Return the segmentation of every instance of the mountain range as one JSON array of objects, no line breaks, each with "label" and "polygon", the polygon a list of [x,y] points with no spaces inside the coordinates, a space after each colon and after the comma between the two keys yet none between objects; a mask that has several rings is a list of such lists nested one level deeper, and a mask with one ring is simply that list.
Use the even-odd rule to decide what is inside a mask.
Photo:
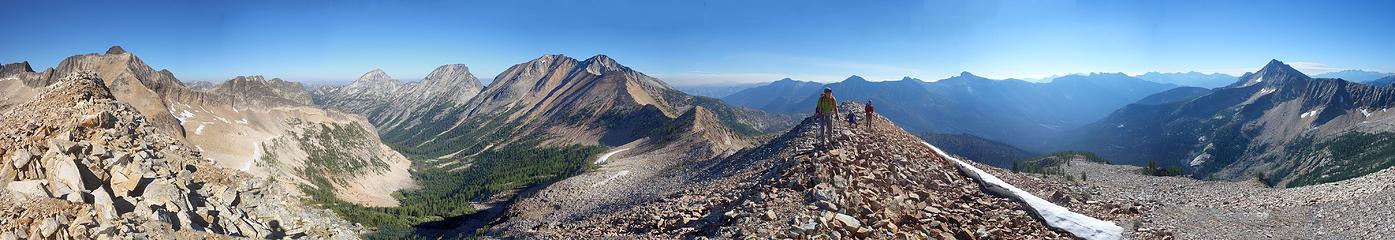
[{"label": "mountain range", "polygon": [[1173,85],[1207,88],[1213,88],[1225,86],[1235,81],[1236,77],[1231,75],[1219,73],[1206,74],[1198,72],[1192,71],[1183,73],[1171,73],[1149,72],[1135,77],[1149,81],[1160,83],[1175,84]]},{"label": "mountain range", "polygon": [[777,81],[769,85],[744,90],[724,98],[727,102],[770,112],[787,113],[811,113],[819,92],[824,87],[832,89],[839,100],[872,101],[878,112],[913,132],[926,133],[965,133],[1013,145],[1030,151],[1045,152],[1052,149],[1047,143],[1054,134],[1087,124],[1126,104],[1134,102],[1152,94],[1175,88],[1175,85],[1155,83],[1121,74],[1099,74],[1062,76],[1047,83],[1035,83],[1018,80],[992,80],[965,72],[957,76],[933,82],[927,82],[908,77],[894,81],[872,82],[855,75],[841,82],[826,84],[788,80]]},{"label": "mountain range", "polygon": [[[104,52],[71,56],[52,68],[37,72],[26,62],[0,65],[0,181],[7,189],[0,202],[14,207],[0,211],[16,221],[0,221],[0,237],[97,238],[107,237],[158,238],[458,238],[480,236],[511,238],[795,238],[808,237],[988,239],[1029,236],[1045,239],[1169,238],[1179,229],[1197,229],[1193,222],[1176,220],[1178,212],[1211,210],[1218,201],[1228,212],[1273,212],[1243,206],[1276,206],[1245,194],[1306,194],[1283,200],[1284,209],[1307,211],[1341,201],[1307,192],[1334,189],[1364,199],[1383,196],[1367,187],[1388,185],[1395,161],[1394,86],[1311,77],[1277,60],[1239,78],[1195,73],[1151,73],[1134,77],[1119,73],[1075,74],[1040,83],[989,79],[968,73],[932,82],[908,77],[890,81],[869,81],[857,75],[831,84],[784,79],[736,91],[719,99],[692,95],[602,54],[582,59],[551,53],[508,67],[485,86],[464,64],[443,64],[418,81],[402,82],[375,68],[347,85],[307,87],[302,83],[258,75],[239,76],[220,83],[183,83],[169,70],[157,70],[118,46]],[[842,112],[858,112],[869,101],[878,109],[867,125],[833,124],[832,144],[821,144],[811,108],[824,88],[832,89]],[[1321,217],[1296,221],[1330,224]],[[1147,176],[1182,174],[1196,179]]]},{"label": "mountain range", "polygon": [[1395,73],[1390,73],[1360,70],[1341,70],[1343,71],[1329,72],[1315,75],[1312,77],[1321,78],[1330,78],[1341,79],[1352,82],[1364,83],[1379,79],[1386,77],[1395,76]]},{"label": "mountain range", "polygon": [[1237,180],[1261,174],[1270,185],[1297,186],[1343,180],[1383,169],[1395,163],[1390,154],[1391,146],[1388,109],[1395,103],[1395,89],[1388,86],[1373,86],[1336,79],[1310,77],[1277,60],[1266,65],[1257,72],[1240,77],[1239,81],[1225,87],[1208,90],[1201,94],[1179,94],[1183,100],[1128,105],[1097,122],[1083,127],[1063,138],[1069,147],[1098,152],[1100,156],[1122,162],[1136,164],[1154,160],[1164,166],[1182,166],[1190,168],[1192,177]]}]

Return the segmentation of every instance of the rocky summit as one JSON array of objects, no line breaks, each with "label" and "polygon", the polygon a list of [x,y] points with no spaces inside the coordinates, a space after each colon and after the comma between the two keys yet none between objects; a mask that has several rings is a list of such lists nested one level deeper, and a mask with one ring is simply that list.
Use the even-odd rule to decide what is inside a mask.
[{"label": "rocky summit", "polygon": [[[601,211],[581,213],[574,218],[553,222],[510,222],[495,230],[509,237],[565,239],[581,236],[602,236],[620,238],[838,239],[843,238],[891,239],[1069,239],[1069,234],[1051,229],[1033,216],[1026,207],[1013,200],[986,192],[981,184],[958,171],[954,164],[921,143],[919,139],[882,118],[875,118],[873,128],[862,125],[852,128],[842,121],[835,121],[835,145],[826,149],[817,148],[818,124],[812,116],[781,136],[761,146],[743,150],[728,157],[690,163],[672,174],[688,174],[687,184],[660,193],[656,200],[635,202]],[[515,211],[514,215],[523,216],[531,213]]]},{"label": "rocky summit", "polygon": [[132,107],[119,101],[95,74],[81,72],[60,78],[31,100],[0,113],[0,142],[0,181],[12,194],[0,194],[0,238],[93,239],[127,238],[144,239],[188,239],[227,236],[243,238],[278,238],[314,236],[318,238],[353,238],[363,231],[361,227],[339,218],[330,211],[306,207],[301,201],[267,182],[250,177],[243,173],[217,167],[194,150],[152,126],[145,117]]}]

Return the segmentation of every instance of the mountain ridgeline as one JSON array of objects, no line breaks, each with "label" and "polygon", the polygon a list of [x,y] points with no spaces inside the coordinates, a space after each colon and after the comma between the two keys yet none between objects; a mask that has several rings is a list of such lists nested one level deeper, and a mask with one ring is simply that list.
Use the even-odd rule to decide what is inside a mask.
[{"label": "mountain ridgeline", "polygon": [[926,82],[909,77],[894,81],[872,82],[855,75],[841,82],[823,85],[818,83],[784,80],[732,94],[724,99],[729,102],[770,112],[791,113],[811,113],[819,90],[824,87],[832,88],[838,100],[872,101],[880,114],[902,125],[912,132],[929,133],[965,133],[1013,145],[1033,152],[1046,152],[1050,150],[1051,136],[1087,124],[1104,116],[1116,109],[1150,95],[1172,89],[1175,85],[1154,83],[1120,74],[1097,74],[1064,76],[1049,83],[1034,83],[1018,80],[991,80],[965,72],[957,76],[933,82]]},{"label": "mountain ridgeline", "polygon": [[1186,166],[1194,177],[1237,180],[1262,175],[1269,184],[1283,186],[1298,186],[1343,180],[1395,166],[1395,143],[1390,122],[1395,121],[1389,109],[1395,105],[1395,87],[1373,86],[1338,79],[1312,78],[1275,59],[1257,72],[1244,75],[1235,83],[1184,100],[1156,102],[1162,104],[1134,104],[1123,107],[1109,116],[1064,137],[1069,148],[1093,151],[1116,162],[1139,164],[1154,160],[1163,166]]},{"label": "mountain ridgeline", "polygon": [[[659,80],[624,66],[605,55],[579,60],[562,55],[546,55],[527,62],[515,65],[498,75],[489,86],[481,89],[477,79],[459,65],[442,66],[422,81],[404,84],[391,79],[379,70],[368,73],[350,85],[327,91],[315,98],[322,104],[366,115],[384,134],[384,139],[404,152],[426,158],[466,156],[482,151],[492,146],[519,143],[548,146],[585,145],[601,145],[618,146],[650,136],[688,111],[711,111],[721,123],[707,127],[728,128],[742,136],[750,136],[790,126],[783,118],[752,110],[729,106],[716,99],[686,95]],[[449,82],[434,79],[455,79]]]}]

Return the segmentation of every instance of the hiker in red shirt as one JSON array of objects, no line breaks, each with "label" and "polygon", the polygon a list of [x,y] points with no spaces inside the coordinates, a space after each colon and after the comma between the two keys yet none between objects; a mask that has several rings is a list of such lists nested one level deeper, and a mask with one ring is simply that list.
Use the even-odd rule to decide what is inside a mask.
[{"label": "hiker in red shirt", "polygon": [[866,124],[869,129],[871,128],[874,120],[875,120],[874,115],[875,114],[873,104],[871,100],[869,99],[866,103],[864,108],[865,116],[865,120]]}]

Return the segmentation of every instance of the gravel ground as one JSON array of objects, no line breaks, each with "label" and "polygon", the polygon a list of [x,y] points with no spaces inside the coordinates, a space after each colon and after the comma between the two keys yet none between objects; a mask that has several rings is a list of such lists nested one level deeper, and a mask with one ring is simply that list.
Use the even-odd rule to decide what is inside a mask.
[{"label": "gravel ground", "polygon": [[1395,184],[1395,170],[1389,169],[1359,178],[1333,183],[1293,188],[1268,188],[1256,181],[1229,182],[1205,181],[1182,177],[1157,177],[1137,174],[1138,167],[1113,165],[1076,161],[1065,167],[1068,173],[1078,177],[1083,171],[1089,178],[1085,181],[1072,181],[1056,176],[995,173],[1010,183],[1044,196],[1058,195],[1052,201],[1063,200],[1074,204],[1064,204],[1085,214],[1118,222],[1128,230],[1127,238],[1144,239],[1340,239],[1390,239],[1395,222],[1395,193],[1391,186]]}]

